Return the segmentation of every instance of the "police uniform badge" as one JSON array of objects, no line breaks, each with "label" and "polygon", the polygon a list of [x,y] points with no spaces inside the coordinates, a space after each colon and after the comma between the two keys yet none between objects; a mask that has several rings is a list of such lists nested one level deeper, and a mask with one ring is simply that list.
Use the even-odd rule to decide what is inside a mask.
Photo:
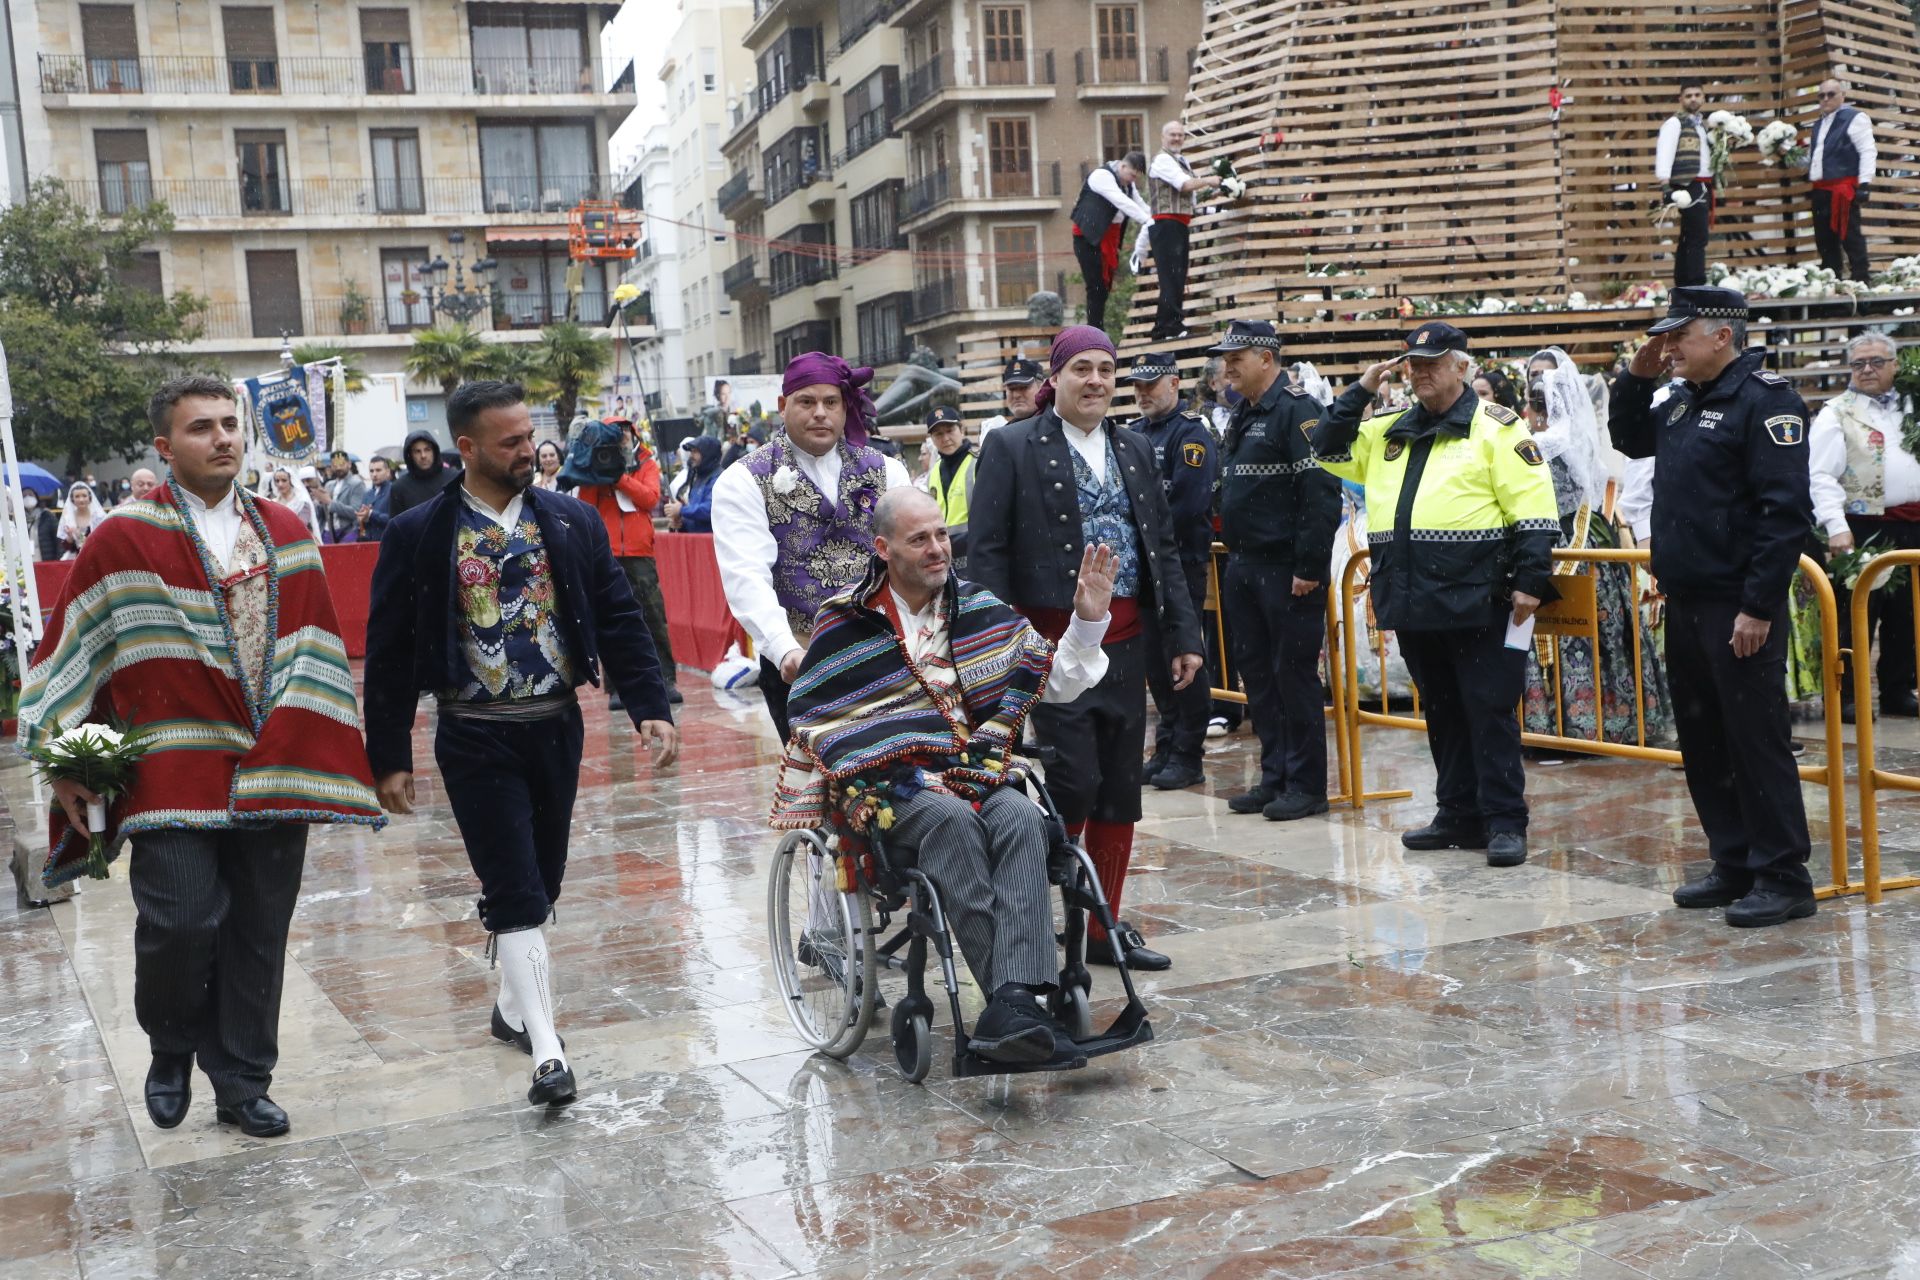
[{"label": "police uniform badge", "polygon": [[1300,425],[1300,429],[1304,437],[1311,441],[1311,436],[1313,431],[1319,424],[1319,418],[1313,418],[1303,421]]},{"label": "police uniform badge", "polygon": [[1391,439],[1387,441],[1383,456],[1385,461],[1391,462],[1399,458],[1406,449],[1406,441],[1399,439]]},{"label": "police uniform badge", "polygon": [[1687,413],[1689,406],[1684,402],[1676,403],[1667,420],[1669,425],[1677,424]]},{"label": "police uniform badge", "polygon": [[1780,415],[1766,419],[1764,425],[1770,437],[1776,445],[1793,446],[1801,443],[1805,437],[1804,421],[1801,417],[1794,415]]},{"label": "police uniform badge", "polygon": [[1519,415],[1510,409],[1497,403],[1487,402],[1480,406],[1481,410],[1488,417],[1504,425],[1511,425],[1519,422]]},{"label": "police uniform badge", "polygon": [[1530,466],[1538,466],[1543,465],[1545,460],[1536,443],[1531,438],[1517,442],[1514,446],[1514,450],[1519,457]]},{"label": "police uniform badge", "polygon": [[1190,442],[1182,446],[1182,458],[1186,465],[1190,467],[1198,468],[1204,465],[1206,457],[1206,446],[1197,442]]}]

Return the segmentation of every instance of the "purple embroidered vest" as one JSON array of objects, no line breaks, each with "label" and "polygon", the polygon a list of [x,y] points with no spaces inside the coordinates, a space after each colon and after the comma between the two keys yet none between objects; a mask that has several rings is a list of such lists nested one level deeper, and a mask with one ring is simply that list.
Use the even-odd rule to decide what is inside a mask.
[{"label": "purple embroidered vest", "polygon": [[841,464],[836,494],[829,498],[793,460],[792,444],[783,433],[743,461],[763,495],[778,552],[772,575],[776,596],[787,612],[796,637],[804,642],[811,634],[816,614],[830,598],[861,580],[872,554],[871,516],[887,485],[885,456],[872,448],[852,448],[843,440],[836,445]]}]

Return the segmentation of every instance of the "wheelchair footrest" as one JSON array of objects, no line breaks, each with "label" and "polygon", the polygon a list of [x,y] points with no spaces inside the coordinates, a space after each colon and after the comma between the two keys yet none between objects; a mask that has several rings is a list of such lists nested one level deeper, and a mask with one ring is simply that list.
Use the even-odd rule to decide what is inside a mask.
[{"label": "wheelchair footrest", "polygon": [[1054,1057],[1042,1062],[1021,1064],[1011,1064],[990,1060],[963,1048],[956,1053],[953,1069],[954,1078],[1064,1071],[1085,1068],[1089,1058],[1078,1044],[1070,1052],[1056,1052]]},{"label": "wheelchair footrest", "polygon": [[1153,1041],[1153,1032],[1144,1006],[1136,999],[1130,1001],[1105,1032],[1091,1038],[1074,1042],[1075,1051],[1091,1058],[1124,1050]]}]

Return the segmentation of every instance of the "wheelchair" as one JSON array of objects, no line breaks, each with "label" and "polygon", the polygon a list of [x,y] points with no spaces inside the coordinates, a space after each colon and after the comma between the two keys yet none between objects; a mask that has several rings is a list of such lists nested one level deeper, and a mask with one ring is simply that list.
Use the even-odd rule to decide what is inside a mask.
[{"label": "wheelchair", "polygon": [[[1114,920],[1087,851],[1071,840],[1045,786],[1029,774],[1026,783],[1041,809],[1048,838],[1048,880],[1060,890],[1064,910],[1063,961],[1056,990],[1047,996],[1048,1009],[1071,1037],[1044,1063],[1010,1064],[986,1059],[968,1050],[969,1032],[960,1004],[956,954],[938,887],[916,867],[897,867],[886,853],[884,832],[871,833],[871,858],[847,849],[838,838],[818,829],[790,832],[777,847],[769,877],[768,924],[774,968],[789,1018],[799,1035],[819,1053],[842,1060],[860,1048],[883,1001],[877,979],[881,967],[905,974],[908,994],[890,1010],[892,1048],[900,1073],[907,1082],[920,1083],[932,1069],[934,1005],[925,988],[928,950],[937,955],[954,1028],[953,1074],[956,1078],[1084,1068],[1091,1059],[1152,1041],[1152,1027],[1121,955]],[[1091,974],[1085,963],[1088,914],[1103,925],[1127,1003],[1106,1031],[1094,1033],[1090,1008]]]}]

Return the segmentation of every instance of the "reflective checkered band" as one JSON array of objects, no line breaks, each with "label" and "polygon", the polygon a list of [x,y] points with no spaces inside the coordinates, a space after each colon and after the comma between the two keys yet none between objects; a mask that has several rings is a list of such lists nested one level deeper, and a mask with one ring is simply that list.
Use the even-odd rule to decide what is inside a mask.
[{"label": "reflective checkered band", "polygon": [[1218,346],[1229,349],[1249,348],[1254,347],[1271,349],[1276,351],[1280,349],[1281,342],[1278,336],[1261,335],[1229,334],[1222,339]]},{"label": "reflective checkered band", "polygon": [[1321,453],[1316,455],[1318,462],[1339,464],[1352,462],[1353,458],[1350,452],[1343,452],[1339,453]]},{"label": "reflective checkered band", "polygon": [[1515,523],[1512,527],[1514,531],[1521,534],[1534,533],[1552,533],[1557,535],[1564,531],[1557,519],[1524,519]]},{"label": "reflective checkered band", "polygon": [[1291,463],[1229,464],[1224,470],[1223,474],[1229,476],[1272,476],[1298,474],[1313,470],[1318,465],[1314,458],[1308,457]]},{"label": "reflective checkered band", "polygon": [[1696,316],[1706,318],[1721,318],[1746,319],[1749,313],[1749,308],[1698,308],[1692,313]]},{"label": "reflective checkered band", "polygon": [[1150,381],[1179,373],[1176,365],[1136,364],[1128,371],[1127,380]]},{"label": "reflective checkered band", "polygon": [[[1408,540],[1418,542],[1457,543],[1473,543],[1504,540],[1509,534],[1508,528],[1494,529],[1414,529],[1409,531]],[[1370,531],[1369,540],[1390,540],[1396,535],[1393,530],[1376,533]]]}]

